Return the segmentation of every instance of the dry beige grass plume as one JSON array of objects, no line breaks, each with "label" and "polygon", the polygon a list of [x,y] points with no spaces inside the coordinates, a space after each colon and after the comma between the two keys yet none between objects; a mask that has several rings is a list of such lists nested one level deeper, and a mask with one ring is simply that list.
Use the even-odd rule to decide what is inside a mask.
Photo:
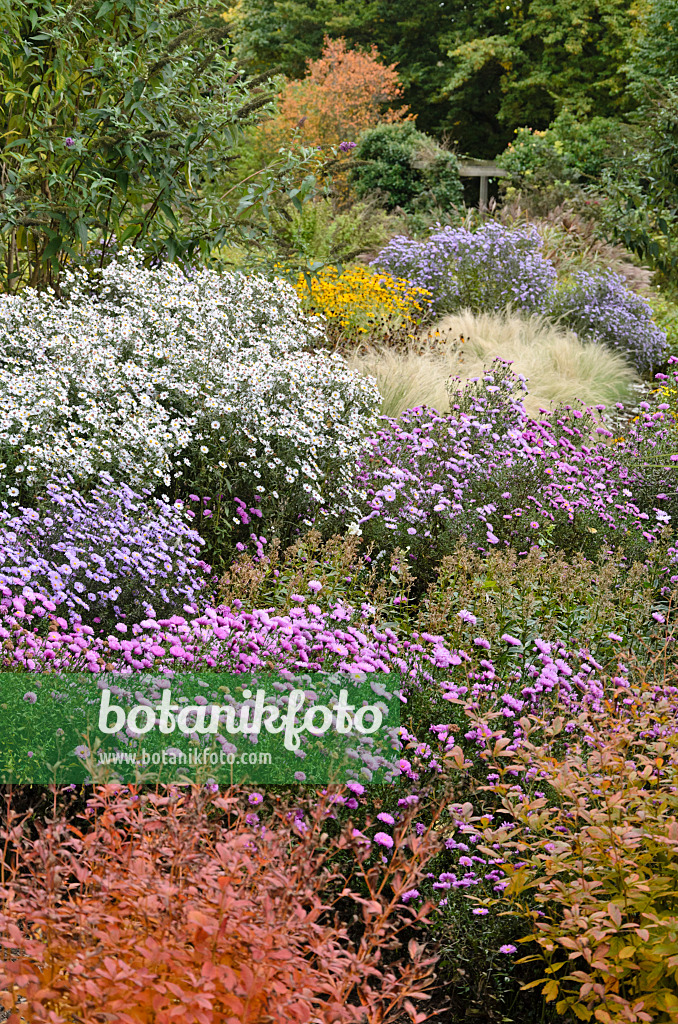
[{"label": "dry beige grass plume", "polygon": [[512,362],[514,371],[528,379],[528,391],[524,403],[529,414],[536,415],[540,408],[551,409],[560,404],[581,401],[588,405],[610,405],[629,398],[629,386],[638,380],[634,369],[619,355],[602,346],[580,342],[575,334],[539,316],[524,316],[513,313],[476,315],[466,311],[446,317],[406,351],[376,345],[348,356],[351,367],[375,377],[382,395],[382,415],[395,416],[409,408],[427,404],[441,412],[450,411],[445,382],[453,375],[465,380],[477,377],[498,357]]}]

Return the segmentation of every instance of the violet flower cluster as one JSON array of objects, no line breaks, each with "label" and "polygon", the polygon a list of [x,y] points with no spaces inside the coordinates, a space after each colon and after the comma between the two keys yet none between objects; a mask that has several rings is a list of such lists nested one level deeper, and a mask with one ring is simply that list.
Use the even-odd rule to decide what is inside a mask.
[{"label": "violet flower cluster", "polygon": [[367,453],[358,466],[357,485],[366,495],[359,525],[365,538],[384,551],[402,547],[422,569],[452,551],[456,543],[464,539],[482,551],[497,545],[512,546],[524,554],[534,542],[552,541],[564,550],[592,553],[605,546],[621,547],[641,557],[678,513],[675,482],[671,484],[671,468],[678,469],[674,422],[665,405],[656,411],[645,410],[621,442],[588,413],[568,408],[538,421],[528,417],[518,397],[523,381],[498,359],[482,379],[451,395],[452,413],[444,416],[428,409],[414,409],[385,424],[370,440]]},{"label": "violet flower cluster", "polygon": [[211,568],[199,558],[202,539],[183,517],[182,505],[152,498],[149,489],[137,494],[124,484],[114,485],[109,474],[100,473],[101,484],[86,499],[75,490],[73,478],[48,483],[44,496],[36,498],[35,508],[8,509],[6,502],[0,504],[0,592],[9,607],[20,602],[40,600],[46,612],[64,614],[102,629],[116,621],[121,614],[141,618],[150,606],[170,614],[185,604],[193,604],[205,590]]},{"label": "violet flower cluster", "polygon": [[557,288],[557,272],[552,262],[542,254],[543,242],[535,226],[511,228],[495,222],[487,222],[475,232],[460,228],[445,227],[421,242],[402,236],[394,237],[371,264],[431,291],[433,309],[439,314],[467,308],[475,312],[497,312],[509,307],[529,313],[538,313],[562,320],[585,340],[607,345],[628,357],[642,373],[662,363],[666,348],[666,333],[654,322],[652,309],[647,301],[628,288],[620,276],[612,272],[593,274],[581,271],[562,287]]},{"label": "violet flower cluster", "polygon": [[394,237],[371,264],[431,291],[433,308],[440,314],[466,308],[476,311],[501,311],[509,304],[516,309],[532,312],[543,310],[557,277],[554,266],[542,253],[543,242],[535,227],[512,229],[490,221],[474,232],[461,228],[446,227],[435,232],[425,241],[418,242],[403,236]]},{"label": "violet flower cluster", "polygon": [[88,671],[95,673],[115,670],[130,673],[156,672],[172,677],[177,672],[216,668],[235,673],[270,669],[314,671],[323,669],[351,674],[358,672],[378,674],[392,669],[414,679],[428,678],[435,667],[446,668],[450,658],[440,637],[415,633],[403,640],[389,626],[382,629],[367,621],[372,611],[368,608],[358,610],[341,602],[325,613],[313,602],[278,616],[273,608],[244,612],[238,600],[231,606],[184,606],[185,616],[158,617],[151,606],[140,622],[118,622],[107,636],[79,620],[75,614],[60,615],[53,610],[49,598],[31,592],[24,596],[3,596],[0,600],[0,639],[12,642],[3,644],[3,667],[33,672]]},{"label": "violet flower cluster", "polygon": [[582,339],[604,344],[630,357],[640,372],[646,372],[662,362],[666,347],[666,334],[655,322],[652,308],[646,300],[628,288],[620,275],[608,270],[605,274],[596,275],[582,271],[576,274],[572,283],[566,288],[556,293],[552,304],[551,313],[580,335]]}]

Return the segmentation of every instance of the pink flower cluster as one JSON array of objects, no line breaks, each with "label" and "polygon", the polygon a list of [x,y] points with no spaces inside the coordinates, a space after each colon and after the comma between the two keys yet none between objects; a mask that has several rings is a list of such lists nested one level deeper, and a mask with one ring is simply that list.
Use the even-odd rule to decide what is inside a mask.
[{"label": "pink flower cluster", "polygon": [[411,639],[400,639],[391,628],[378,629],[374,624],[359,626],[349,623],[354,609],[339,605],[326,614],[315,604],[293,609],[287,615],[276,615],[272,609],[247,612],[237,607],[205,608],[200,614],[195,606],[183,608],[189,617],[177,615],[158,619],[151,610],[141,622],[129,624],[121,621],[108,636],[96,635],[91,626],[50,614],[51,601],[38,594],[33,598],[4,596],[0,601],[0,638],[3,650],[2,665],[5,669],[26,669],[33,672],[86,670],[95,673],[108,669],[166,673],[199,668],[217,668],[232,672],[248,672],[268,668],[313,671],[321,668],[349,672],[379,673],[393,670],[414,677],[436,666],[445,667],[451,658],[440,637],[413,635]]}]

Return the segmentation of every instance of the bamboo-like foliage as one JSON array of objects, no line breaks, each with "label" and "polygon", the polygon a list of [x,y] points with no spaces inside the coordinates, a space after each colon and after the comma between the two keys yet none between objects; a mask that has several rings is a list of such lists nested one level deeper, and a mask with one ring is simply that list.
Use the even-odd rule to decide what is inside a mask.
[{"label": "bamboo-like foliage", "polygon": [[234,215],[219,197],[216,185],[243,127],[256,121],[271,98],[264,82],[247,81],[230,56],[227,29],[214,12],[190,6],[188,0],[75,0],[71,3],[3,0],[0,4],[0,132],[3,144],[0,154],[0,267],[7,292],[26,286],[58,288],[60,270],[90,246],[99,246],[98,258],[126,243],[145,249],[151,258],[186,259],[199,252],[204,261],[232,231]]}]

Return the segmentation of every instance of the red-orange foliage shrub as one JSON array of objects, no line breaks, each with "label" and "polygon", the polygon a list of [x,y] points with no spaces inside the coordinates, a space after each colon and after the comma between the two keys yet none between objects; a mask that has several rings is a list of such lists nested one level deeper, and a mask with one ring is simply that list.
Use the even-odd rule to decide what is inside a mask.
[{"label": "red-orange foliage shrub", "polygon": [[[329,843],[323,830],[330,796],[320,797],[303,832],[283,808],[269,828],[247,825],[236,794],[213,798],[194,790],[168,789],[165,794],[128,792],[117,786],[100,787],[90,803],[91,827],[81,829],[62,819],[45,824],[36,840],[25,834],[22,820],[8,812],[0,903],[0,945],[16,954],[0,961],[0,1004],[11,1010],[10,1022],[116,1021],[125,1024],[231,1024],[368,1021],[377,1024],[404,1010],[415,1021],[424,1021],[410,1000],[424,998],[433,981],[433,960],[425,958],[423,947],[410,940],[407,957],[380,964],[383,951],[401,947],[403,930],[426,921],[428,904],[416,910],[402,904],[400,895],[419,881],[437,844],[432,832],[421,838],[411,835],[411,822],[405,822],[387,867],[346,831]],[[331,909],[331,900],[349,900],[362,917],[361,937],[352,938]],[[329,855],[338,850],[353,853],[352,874],[362,880],[362,896],[351,891],[344,875],[330,867]],[[229,817],[227,825],[214,821],[214,806]]]},{"label": "red-orange foliage shrub", "polygon": [[277,118],[265,125],[263,131],[272,139],[281,140],[289,135],[302,119],[301,136],[305,144],[325,147],[336,146],[342,141],[355,141],[364,130],[382,122],[396,122],[408,117],[407,108],[384,109],[402,96],[395,65],[385,65],[380,62],[378,50],[374,45],[369,52],[347,49],[345,39],[330,40],[326,37],[323,53],[317,60],[308,62],[308,69],[304,80],[288,82],[280,99],[280,112]]}]

